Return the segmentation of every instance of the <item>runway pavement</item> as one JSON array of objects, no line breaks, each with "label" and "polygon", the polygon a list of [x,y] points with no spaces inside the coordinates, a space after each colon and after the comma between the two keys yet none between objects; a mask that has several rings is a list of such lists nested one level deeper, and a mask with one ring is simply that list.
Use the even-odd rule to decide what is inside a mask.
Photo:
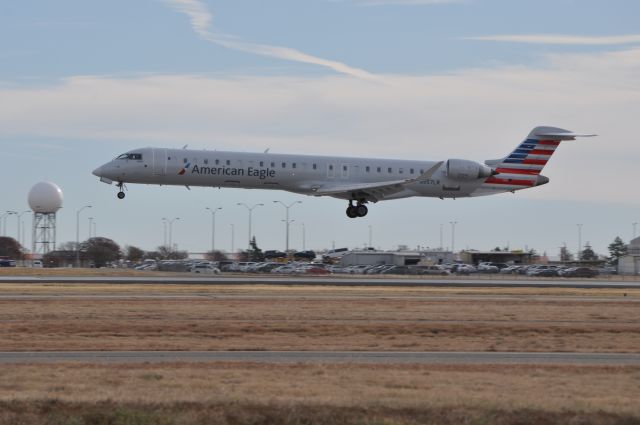
[{"label": "runway pavement", "polygon": [[210,351],[206,352],[190,351],[84,351],[82,352],[0,352],[0,364],[60,363],[66,362],[113,363],[141,363],[200,362],[220,361],[225,362],[290,363],[358,363],[385,364],[500,364],[523,365],[540,364],[609,365],[627,365],[640,366],[640,353],[551,353],[529,352],[384,352],[334,351],[330,352],[320,351]]},{"label": "runway pavement", "polygon": [[640,281],[630,281],[608,280],[602,278],[586,280],[556,279],[537,279],[489,278],[468,279],[450,278],[395,278],[301,277],[297,276],[289,277],[254,276],[238,277],[219,276],[205,277],[164,276],[132,277],[108,276],[104,277],[54,276],[0,276],[0,283],[48,283],[71,284],[75,283],[92,284],[171,284],[212,285],[242,285],[323,286],[372,286],[419,287],[461,287],[465,288],[482,287],[523,287],[546,288],[581,288],[640,289]]}]

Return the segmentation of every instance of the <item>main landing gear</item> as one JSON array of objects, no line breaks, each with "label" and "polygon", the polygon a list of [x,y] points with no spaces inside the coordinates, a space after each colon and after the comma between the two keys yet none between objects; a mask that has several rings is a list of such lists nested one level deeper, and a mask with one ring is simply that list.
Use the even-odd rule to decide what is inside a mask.
[{"label": "main landing gear", "polygon": [[125,192],[123,191],[124,187],[124,183],[122,182],[118,182],[117,185],[118,189],[119,187],[119,191],[117,194],[117,198],[120,199],[124,199],[125,197]]},{"label": "main landing gear", "polygon": [[362,217],[366,216],[368,212],[368,208],[363,204],[367,201],[362,200],[358,201],[356,205],[353,205],[353,201],[349,201],[349,205],[346,211],[346,215],[350,218]]}]

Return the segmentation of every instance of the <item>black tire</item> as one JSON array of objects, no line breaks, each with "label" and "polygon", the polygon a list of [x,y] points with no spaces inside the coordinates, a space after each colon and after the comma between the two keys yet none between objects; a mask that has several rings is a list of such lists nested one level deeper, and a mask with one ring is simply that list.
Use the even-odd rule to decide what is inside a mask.
[{"label": "black tire", "polygon": [[349,206],[346,211],[346,215],[350,218],[355,218],[359,215],[357,215],[356,207],[352,206]]},{"label": "black tire", "polygon": [[119,191],[117,195],[118,199],[124,199],[125,197],[125,193],[121,191],[120,193]]},{"label": "black tire", "polygon": [[365,205],[361,204],[356,207],[355,206],[357,216],[359,217],[363,217],[367,215],[368,211],[368,209]]}]

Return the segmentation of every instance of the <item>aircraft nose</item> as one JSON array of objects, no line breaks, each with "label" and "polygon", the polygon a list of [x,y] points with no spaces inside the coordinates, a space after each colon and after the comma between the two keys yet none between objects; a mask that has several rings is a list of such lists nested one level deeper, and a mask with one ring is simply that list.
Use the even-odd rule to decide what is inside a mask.
[{"label": "aircraft nose", "polygon": [[98,177],[101,177],[102,175],[103,166],[101,166],[93,170],[92,174]]}]

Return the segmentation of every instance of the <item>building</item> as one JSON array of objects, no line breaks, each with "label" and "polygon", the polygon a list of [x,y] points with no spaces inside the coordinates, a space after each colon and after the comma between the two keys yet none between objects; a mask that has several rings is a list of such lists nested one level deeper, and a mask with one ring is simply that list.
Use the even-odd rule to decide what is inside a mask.
[{"label": "building", "polygon": [[401,266],[423,264],[427,265],[448,263],[453,261],[453,253],[449,251],[396,251],[392,252],[374,251],[350,251],[341,256],[340,263],[343,267],[357,265],[381,265],[383,264]]},{"label": "building", "polygon": [[478,264],[482,262],[486,262],[501,263],[522,265],[531,264],[534,256],[529,252],[519,251],[481,251],[469,250],[460,252],[460,257],[463,263],[472,264]]},{"label": "building", "polygon": [[627,250],[627,255],[619,259],[618,268],[618,273],[622,275],[636,275],[640,274],[640,237],[633,239],[629,242]]}]

